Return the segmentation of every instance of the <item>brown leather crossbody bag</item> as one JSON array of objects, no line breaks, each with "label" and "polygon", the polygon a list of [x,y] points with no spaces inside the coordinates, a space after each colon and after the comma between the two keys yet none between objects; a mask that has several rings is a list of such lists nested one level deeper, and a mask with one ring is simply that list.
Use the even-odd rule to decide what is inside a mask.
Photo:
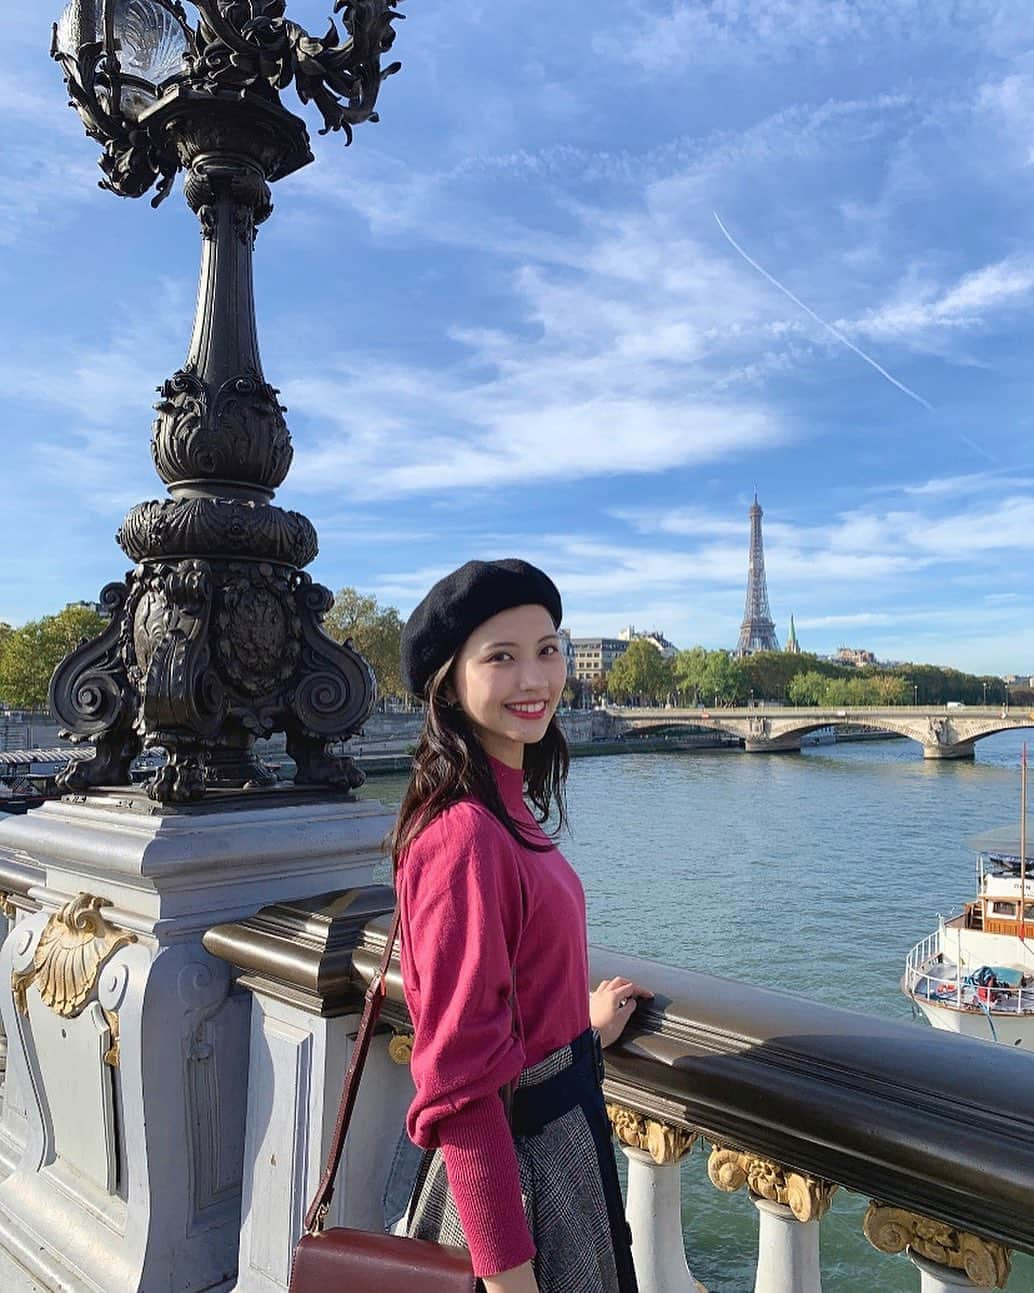
[{"label": "brown leather crossbody bag", "polygon": [[400,923],[400,911],[397,905],[380,966],[365,994],[365,1007],[346,1076],[325,1170],[304,1220],[306,1232],[295,1249],[290,1282],[290,1293],[456,1293],[474,1293],[476,1282],[468,1249],[406,1237],[342,1227],[324,1228],[323,1223],[328,1211],[363,1068],[386,989],[387,971]]}]

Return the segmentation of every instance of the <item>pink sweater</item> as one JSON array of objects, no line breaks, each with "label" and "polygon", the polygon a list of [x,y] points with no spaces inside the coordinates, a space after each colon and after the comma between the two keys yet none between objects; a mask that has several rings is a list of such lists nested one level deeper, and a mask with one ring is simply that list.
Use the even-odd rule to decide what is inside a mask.
[{"label": "pink sweater", "polygon": [[[401,962],[405,994],[415,1030],[411,1066],[416,1092],[406,1123],[411,1140],[424,1148],[440,1146],[476,1276],[499,1274],[532,1258],[536,1252],[523,1210],[515,1149],[498,1090],[521,1071],[575,1038],[590,1025],[585,895],[579,878],[557,849],[539,853],[519,845],[484,805],[468,799],[449,808],[422,832],[405,853],[397,880],[401,912]],[[512,818],[545,839],[523,799],[523,773],[491,760],[504,802]],[[514,1036],[509,998],[515,969],[519,1036]]]}]

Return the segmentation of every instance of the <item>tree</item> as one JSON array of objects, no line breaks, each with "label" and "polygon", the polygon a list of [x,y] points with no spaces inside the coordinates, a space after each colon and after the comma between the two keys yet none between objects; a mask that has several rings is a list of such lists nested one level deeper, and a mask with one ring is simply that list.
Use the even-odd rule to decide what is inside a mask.
[{"label": "tree", "polygon": [[0,643],[0,697],[10,707],[31,709],[46,706],[50,679],[57,666],[66,655],[82,642],[96,636],[103,631],[107,623],[104,617],[87,606],[78,605],[67,607],[59,613],[28,623],[4,636]]},{"label": "tree", "polygon": [[741,661],[733,657],[726,651],[719,650],[707,653],[706,665],[702,679],[703,698],[706,703],[713,699],[720,704],[731,704],[744,701],[748,695],[749,683]]},{"label": "tree", "polygon": [[827,704],[826,693],[830,680],[815,670],[809,670],[796,676],[790,680],[787,691],[787,698],[793,705],[816,706]]},{"label": "tree", "polygon": [[587,707],[586,697],[591,693],[591,686],[587,681],[573,677],[568,677],[562,695],[563,702],[571,708],[579,709]]},{"label": "tree", "polygon": [[676,689],[685,695],[687,702],[691,704],[708,700],[704,688],[704,678],[709,653],[701,646],[697,645],[690,649],[677,652],[671,663],[672,673]]},{"label": "tree", "polygon": [[638,698],[654,702],[664,699],[672,688],[672,673],[669,663],[665,660],[656,646],[648,639],[636,638],[614,662],[608,680],[608,693],[618,699]]},{"label": "tree", "polygon": [[351,587],[345,587],[336,594],[333,607],[326,616],[323,627],[328,634],[341,643],[349,638],[372,667],[382,696],[401,696],[405,694],[400,672],[400,641],[404,624],[395,606],[379,607],[375,596],[363,594]]}]

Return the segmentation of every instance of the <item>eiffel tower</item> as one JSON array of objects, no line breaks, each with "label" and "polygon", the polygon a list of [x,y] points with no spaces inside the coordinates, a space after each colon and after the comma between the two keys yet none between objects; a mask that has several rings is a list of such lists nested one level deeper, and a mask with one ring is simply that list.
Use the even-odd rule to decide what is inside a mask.
[{"label": "eiffel tower", "polygon": [[751,525],[748,577],[745,611],[735,655],[741,657],[760,651],[779,651],[779,645],[769,607],[765,570],[761,520],[763,514],[755,489],[754,500],[749,513]]}]

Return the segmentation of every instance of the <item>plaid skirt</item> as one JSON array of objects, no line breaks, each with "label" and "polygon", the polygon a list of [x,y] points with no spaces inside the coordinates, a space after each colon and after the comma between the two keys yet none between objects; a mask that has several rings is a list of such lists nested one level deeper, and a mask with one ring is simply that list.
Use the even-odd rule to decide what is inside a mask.
[{"label": "plaid skirt", "polygon": [[[540,1293],[638,1293],[631,1250],[631,1233],[626,1221],[602,1089],[603,1061],[597,1033],[590,1029],[521,1073],[512,1098],[511,1120],[525,1214],[537,1250],[532,1264]],[[419,1151],[403,1132],[385,1191],[386,1225],[398,1234],[461,1246],[467,1246],[439,1149]],[[392,1217],[391,1198],[401,1199],[400,1186],[409,1199],[399,1219]]]}]

